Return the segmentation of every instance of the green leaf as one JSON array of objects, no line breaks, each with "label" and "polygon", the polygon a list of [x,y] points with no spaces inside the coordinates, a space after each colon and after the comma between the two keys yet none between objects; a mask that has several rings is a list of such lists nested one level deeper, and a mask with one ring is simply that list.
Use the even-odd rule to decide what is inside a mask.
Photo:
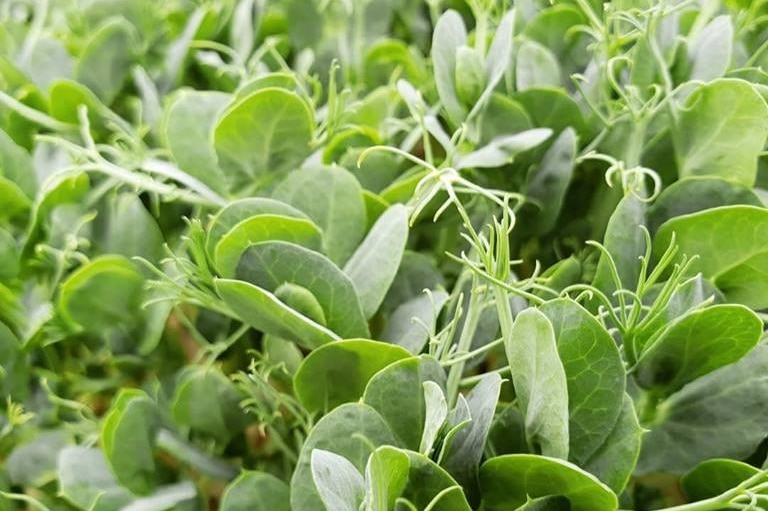
[{"label": "green leaf", "polygon": [[644,431],[639,424],[632,399],[625,393],[619,416],[611,431],[602,444],[581,466],[602,481],[618,495],[624,490],[636,466],[640,452],[642,438]]},{"label": "green leaf", "polygon": [[[32,158],[25,149],[16,144],[6,132],[0,129],[0,177],[6,178],[8,183],[14,184],[22,194],[22,196],[32,200],[35,197],[37,186],[35,171]],[[0,217],[7,216],[0,213]]]},{"label": "green leaf", "polygon": [[433,63],[435,84],[442,104],[452,122],[457,125],[461,123],[466,115],[466,111],[459,99],[455,84],[455,77],[457,54],[458,48],[466,44],[467,38],[466,28],[462,19],[458,12],[449,9],[440,16],[433,31],[431,58]]},{"label": "green leaf", "polygon": [[410,251],[406,251],[403,256],[400,267],[380,309],[384,313],[390,313],[409,300],[424,295],[424,289],[433,290],[443,289],[445,285],[444,277],[436,267],[434,260],[425,254]]},{"label": "green leaf", "polygon": [[524,453],[528,452],[527,442],[525,436],[525,429],[524,418],[516,404],[512,403],[503,407],[495,416],[489,432],[487,451],[489,457],[498,456],[504,454],[511,454]]},{"label": "green leaf", "polygon": [[[347,261],[358,246],[365,233],[366,219],[365,206],[360,185],[348,171],[338,167],[316,167],[291,173],[274,191],[273,197],[291,205],[307,214],[313,222],[320,227],[323,232],[325,244],[325,252],[331,260],[340,265]],[[318,193],[318,183],[322,183],[323,193]]]},{"label": "green leaf", "polygon": [[344,272],[352,281],[358,294],[366,318],[372,317],[378,309],[395,277],[403,255],[408,236],[408,214],[405,206],[397,204],[389,208],[374,225],[366,237],[344,267]]},{"label": "green leaf", "polygon": [[526,434],[529,445],[538,449],[545,455],[567,459],[569,450],[569,429],[568,390],[566,376],[563,366],[558,354],[554,331],[552,324],[543,313],[535,309],[527,309],[519,314],[516,318],[509,336],[504,339],[505,350],[510,367],[513,383],[520,407],[525,417]]},{"label": "green leaf", "polygon": [[321,251],[323,244],[322,232],[314,223],[309,220],[278,215],[266,214],[260,214],[241,221],[220,238],[214,249],[214,258],[215,266],[221,276],[225,278],[234,278],[243,253],[251,246],[260,242],[279,241],[289,242],[316,251]]},{"label": "green leaf", "polygon": [[72,79],[74,72],[74,60],[60,40],[54,37],[42,35],[34,43],[28,62],[19,62],[19,64],[41,91],[47,90],[54,81],[61,78]]},{"label": "green leaf", "polygon": [[448,415],[448,407],[443,388],[431,381],[423,381],[424,399],[424,406],[425,414],[423,431],[418,451],[426,456],[430,456],[433,450],[435,443]]},{"label": "green leaf", "polygon": [[196,486],[190,481],[184,481],[176,483],[170,484],[159,487],[154,493],[145,497],[137,498],[127,506],[121,509],[128,509],[132,511],[163,511],[170,509],[186,510],[190,511],[194,510],[199,500]]},{"label": "green leaf", "polygon": [[321,254],[299,246],[280,241],[252,244],[242,255],[236,274],[238,279],[250,282],[270,292],[274,292],[285,283],[300,285],[312,293],[322,307],[326,320],[326,326],[340,336],[348,338],[369,336],[368,326],[361,307],[355,287],[346,275],[327,258]]},{"label": "green leaf", "polygon": [[106,104],[111,104],[122,88],[134,59],[133,50],[135,46],[135,29],[123,19],[117,18],[105,23],[95,32],[86,44],[80,55],[75,67],[75,75],[78,81],[90,89]]},{"label": "green leaf", "polygon": [[651,232],[655,233],[664,222],[677,217],[722,206],[743,205],[762,206],[760,199],[750,188],[716,177],[698,177],[680,180],[665,188],[648,212],[648,226]]},{"label": "green leaf", "polygon": [[548,232],[554,227],[562,208],[566,192],[570,183],[573,173],[577,148],[577,138],[574,130],[569,127],[561,133],[546,152],[537,168],[528,175],[526,186],[526,197],[538,202],[539,208],[535,216],[533,229],[540,234]]},{"label": "green leaf", "polygon": [[290,511],[289,500],[290,490],[284,482],[267,473],[251,471],[243,471],[239,477],[227,486],[222,498],[220,507],[221,511]]},{"label": "green leaf", "polygon": [[460,101],[465,105],[475,105],[486,85],[486,79],[482,56],[476,50],[465,45],[461,45],[456,50],[455,61],[455,85],[456,93]]},{"label": "green leaf", "polygon": [[625,372],[623,360],[613,339],[606,329],[586,310],[570,299],[563,298],[550,301],[541,306],[540,311],[549,318],[553,328],[558,352],[564,368],[568,390],[569,426],[569,459],[581,466],[602,445],[612,430],[621,410],[625,386]]},{"label": "green leaf", "polygon": [[654,413],[646,413],[649,432],[645,434],[637,474],[645,474],[655,472],[682,473],[691,469],[698,463],[707,459],[721,457],[743,459],[752,453],[763,440],[768,429],[768,417],[764,412],[768,403],[768,346],[761,344],[738,362],[718,369],[692,382],[657,406]]},{"label": "green leaf", "polygon": [[136,319],[142,299],[144,280],[133,264],[122,256],[112,255],[104,255],[96,258],[76,270],[62,283],[59,294],[58,307],[62,315],[66,320],[91,332],[102,332],[123,324],[128,324]]},{"label": "green leaf", "polygon": [[529,130],[533,127],[531,120],[525,109],[521,104],[506,96],[498,93],[495,93],[490,96],[488,103],[482,116],[479,120],[481,124],[480,131],[480,144],[484,145],[496,138],[503,135],[513,134]]},{"label": "green leaf", "polygon": [[156,486],[156,475],[157,470],[154,455],[155,436],[160,426],[160,415],[156,405],[142,390],[125,388],[120,390],[102,424],[101,433],[101,444],[110,467],[119,482],[134,493],[141,495],[149,494]]},{"label": "green leaf", "polygon": [[[626,289],[634,289],[637,284],[640,272],[639,257],[645,254],[646,248],[646,239],[640,226],[645,224],[645,204],[633,194],[629,194],[622,198],[610,218],[603,241],[603,245],[611,255],[622,287]],[[612,295],[617,288],[612,275],[608,258],[605,253],[601,252],[593,282],[593,285],[599,289],[614,301],[617,299]]]},{"label": "green leaf", "polygon": [[204,183],[217,192],[224,194],[230,191],[229,175],[218,164],[218,160],[213,141],[213,129],[217,119],[231,99],[231,94],[213,91],[196,91],[184,89],[173,95],[165,110],[161,130],[173,158],[181,169]]},{"label": "green leaf", "polygon": [[118,511],[130,503],[135,498],[130,492],[116,481],[108,465],[103,453],[100,449],[75,446],[70,446],[60,452],[57,463],[59,483],[59,491],[63,498],[80,509],[96,511]]},{"label": "green leaf", "polygon": [[370,87],[379,86],[386,86],[396,71],[401,71],[404,78],[413,83],[422,83],[429,79],[423,58],[403,41],[392,39],[384,39],[373,44],[366,53],[364,60],[364,75],[366,84]]},{"label": "green leaf", "polygon": [[365,482],[361,474],[352,463],[342,456],[322,449],[314,449],[311,453],[311,464],[312,476],[318,493],[326,509],[342,511],[358,511],[365,495]]},{"label": "green leaf", "polygon": [[573,27],[585,24],[585,18],[581,11],[574,5],[566,4],[554,4],[540,11],[530,22],[526,23],[523,35],[528,38],[537,42],[548,48],[558,57],[561,62],[572,56],[567,53],[574,46],[577,39],[572,33],[568,33]]},{"label": "green leaf", "polygon": [[691,61],[690,81],[709,81],[722,77],[730,66],[733,47],[734,28],[730,15],[722,15],[716,17],[705,26],[690,43],[689,57]]},{"label": "green leaf", "polygon": [[410,463],[408,483],[401,496],[414,505],[417,510],[427,509],[432,503],[432,509],[443,511],[470,511],[471,508],[461,487],[450,475],[433,461],[424,455],[410,451],[405,451],[409,458]]},{"label": "green leaf", "polygon": [[476,486],[479,465],[482,458],[487,438],[495,412],[502,383],[501,377],[496,373],[487,373],[472,390],[466,398],[470,413],[471,422],[455,434],[451,442],[447,444],[440,463],[465,489],[471,500],[476,491]]},{"label": "green leaf", "polygon": [[381,445],[397,446],[398,443],[388,426],[375,410],[366,405],[358,403],[348,403],[338,407],[318,421],[303,444],[297,465],[290,483],[290,501],[292,509],[311,511],[326,511],[312,478],[311,463],[311,453],[316,449],[326,450],[344,457],[352,463],[358,471],[363,472],[371,452]]},{"label": "green leaf", "polygon": [[19,445],[12,450],[4,462],[4,467],[7,472],[9,481],[14,485],[23,486],[41,487],[47,484],[55,477],[57,458],[59,454],[72,440],[71,435],[60,429],[41,432],[30,441]]},{"label": "green leaf", "polygon": [[687,314],[670,325],[658,339],[652,341],[641,356],[637,364],[635,374],[640,385],[655,392],[662,392],[667,395],[681,388],[686,384],[720,367],[736,362],[753,349],[760,339],[763,331],[762,321],[756,314],[746,307],[738,305],[715,305]]},{"label": "green leaf", "polygon": [[[0,394],[19,401],[25,398],[31,388],[29,380],[32,368],[27,359],[28,356],[16,336],[3,321],[8,320],[0,313]],[[0,303],[6,301],[2,295],[3,288],[0,283]]]},{"label": "green leaf", "polygon": [[278,88],[298,93],[302,86],[297,77],[293,72],[273,72],[254,78],[240,86],[235,92],[237,99],[244,98],[257,91],[267,88]]},{"label": "green leaf", "polygon": [[562,496],[556,496],[551,496],[541,497],[533,499],[529,499],[523,506],[519,507],[516,511],[570,511],[570,504],[568,499]]},{"label": "green leaf", "polygon": [[171,411],[174,420],[177,424],[188,427],[193,431],[214,439],[223,446],[244,429],[249,420],[238,404],[247,397],[235,387],[234,383],[217,370],[212,368],[208,369],[189,367],[181,375],[171,403]]},{"label": "green leaf", "polygon": [[552,130],[545,128],[536,128],[516,134],[503,136],[494,139],[481,148],[458,158],[455,164],[456,169],[477,168],[492,168],[499,167],[512,162],[515,156],[538,146],[552,136]]},{"label": "green leaf", "polygon": [[757,169],[757,158],[762,151],[768,134],[768,105],[750,83],[736,79],[718,79],[696,89],[688,99],[673,132],[680,177],[700,175],[716,176],[749,186],[754,185]]},{"label": "green leaf", "polygon": [[515,509],[526,503],[528,499],[550,496],[562,496],[570,500],[570,511],[615,511],[618,507],[618,499],[612,491],[593,476],[568,462],[558,459],[526,454],[513,454],[493,458],[484,463],[480,471],[481,485],[485,507],[489,511]]},{"label": "green leaf", "polygon": [[260,331],[293,341],[300,345],[311,349],[341,338],[338,335],[300,313],[281,301],[273,294],[252,284],[238,280],[216,279],[215,284],[216,291],[223,300],[238,316],[242,321]]},{"label": "green leaf", "polygon": [[288,306],[315,322],[321,325],[326,325],[327,321],[322,306],[314,295],[307,289],[301,286],[290,283],[282,283],[275,291],[275,296]]},{"label": "green leaf", "polygon": [[388,511],[395,508],[396,499],[401,495],[408,482],[409,477],[410,461],[408,455],[401,450],[390,446],[383,446],[376,449],[371,455],[366,466],[366,500],[372,511]]},{"label": "green leaf", "polygon": [[423,294],[404,302],[394,310],[387,320],[386,327],[380,336],[382,340],[402,346],[414,355],[418,355],[423,349],[429,338],[430,332],[425,329],[424,325],[431,326],[435,325],[439,314],[448,299],[448,295],[445,291],[440,290]]},{"label": "green leaf", "polygon": [[524,40],[517,51],[515,73],[517,90],[522,91],[533,88],[542,87],[559,87],[562,83],[560,66],[554,54],[548,49],[535,41]]},{"label": "green leaf", "polygon": [[9,280],[17,276],[20,270],[20,251],[16,241],[12,235],[7,230],[0,228],[0,281]]},{"label": "green leaf", "polygon": [[715,497],[737,486],[742,482],[756,475],[760,470],[746,463],[729,459],[713,459],[704,461],[685,474],[681,479],[681,487],[691,502]]},{"label": "green leaf", "polygon": [[97,240],[105,253],[122,255],[127,258],[140,257],[157,264],[163,255],[164,238],[156,219],[149,213],[139,197],[132,193],[122,193],[110,199],[105,206],[105,210],[97,219],[98,229]]},{"label": "green leaf", "polygon": [[725,295],[728,301],[739,303],[757,309],[768,307],[768,277],[764,269],[768,260],[768,246],[765,242],[768,237],[768,209],[749,206],[726,206],[674,218],[664,223],[657,232],[654,243],[654,253],[658,258],[670,242],[673,232],[680,254],[700,257],[692,264],[691,271],[700,271],[704,277],[712,281]]},{"label": "green leaf", "polygon": [[305,101],[295,93],[277,88],[266,88],[257,91],[246,97],[238,100],[225,111],[214,126],[214,146],[218,155],[221,168],[239,173],[236,179],[231,180],[230,189],[248,184],[265,182],[269,177],[292,170],[309,155],[314,128],[314,121],[312,113]]},{"label": "green leaf", "polygon": [[524,107],[535,127],[546,127],[552,129],[557,135],[570,126],[580,135],[584,136],[587,130],[587,126],[578,104],[567,94],[563,90],[556,88],[545,88],[535,87],[515,94],[511,97]]},{"label": "green leaf", "polygon": [[0,200],[2,200],[3,208],[0,212],[0,219],[3,219],[14,216],[27,210],[31,207],[32,203],[29,199],[18,186],[17,184],[4,177],[0,176]]},{"label": "green leaf", "polygon": [[304,359],[294,378],[294,389],[301,402],[309,411],[328,411],[343,403],[355,401],[362,397],[368,383],[374,375],[394,362],[411,356],[406,350],[397,346],[372,340],[356,339],[330,343],[315,350]]},{"label": "green leaf", "polygon": [[188,481],[162,486],[149,496],[139,497],[131,493],[117,482],[112,474],[103,454],[99,449],[74,446],[63,449],[58,458],[59,490],[62,496],[80,509],[92,511],[118,511],[122,510],[143,511],[164,511],[168,509],[185,509],[185,505],[196,503],[198,498],[196,487]]},{"label": "green leaf", "polygon": [[260,215],[271,215],[302,219],[309,219],[303,212],[288,204],[273,199],[257,197],[237,200],[230,202],[224,207],[212,218],[208,227],[206,242],[206,250],[213,257],[216,245],[226,233],[230,231],[238,224],[252,217]]},{"label": "green leaf", "polygon": [[387,423],[402,445],[412,450],[419,450],[423,433],[428,427],[426,423],[427,409],[424,386],[425,382],[433,382],[443,390],[445,386],[445,372],[435,359],[427,355],[412,357],[392,363],[374,375],[366,385],[363,401],[375,409]]}]

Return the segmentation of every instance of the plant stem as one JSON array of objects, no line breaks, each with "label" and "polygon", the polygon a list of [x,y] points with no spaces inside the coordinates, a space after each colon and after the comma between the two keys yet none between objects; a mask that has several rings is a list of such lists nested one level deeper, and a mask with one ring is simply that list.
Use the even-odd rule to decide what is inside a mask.
[{"label": "plant stem", "polygon": [[[467,315],[461,333],[457,348],[458,353],[468,352],[477,329],[480,315],[480,309],[479,309],[481,293],[471,292],[469,302],[467,309]],[[450,368],[446,386],[448,403],[450,408],[454,406],[458,397],[458,391],[465,364],[465,360],[461,360]],[[476,279],[473,279],[473,292],[475,287]]]},{"label": "plant stem", "polygon": [[476,356],[486,352],[503,343],[503,338],[499,338],[474,350],[467,352],[457,352],[455,357],[440,363],[445,367],[451,366],[457,363],[466,361],[475,357]]},{"label": "plant stem", "polygon": [[737,486],[715,497],[699,501],[667,508],[659,511],[713,511],[725,508],[736,509],[740,509],[741,506],[738,507],[731,501],[750,489],[765,479],[768,474],[763,470],[742,482]]}]

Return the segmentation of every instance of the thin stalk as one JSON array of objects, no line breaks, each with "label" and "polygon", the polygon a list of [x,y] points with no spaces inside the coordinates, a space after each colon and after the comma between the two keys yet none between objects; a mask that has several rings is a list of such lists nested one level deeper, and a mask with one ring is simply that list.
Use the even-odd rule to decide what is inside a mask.
[{"label": "thin stalk", "polygon": [[503,344],[503,338],[499,338],[475,350],[463,353],[461,352],[456,352],[454,357],[440,363],[444,367],[449,367],[461,362],[464,362],[484,353],[491,350],[497,346]]},{"label": "thin stalk", "polygon": [[[479,293],[473,292],[470,296],[465,323],[463,325],[459,341],[457,347],[457,352],[468,352],[478,326],[480,315],[480,311],[479,306],[481,302]],[[449,407],[453,408],[458,397],[458,391],[461,379],[465,366],[465,361],[463,360],[451,366],[448,376],[446,388]]]},{"label": "thin stalk", "polygon": [[666,508],[661,511],[715,511],[727,507],[733,509],[739,509],[738,505],[734,506],[731,501],[761,482],[767,476],[766,471],[761,471],[743,482],[737,486],[715,497],[682,505]]},{"label": "thin stalk", "polygon": [[16,99],[4,92],[0,90],[0,104],[4,105],[31,122],[56,132],[73,132],[77,131],[77,127],[71,124],[62,122],[22,103]]}]

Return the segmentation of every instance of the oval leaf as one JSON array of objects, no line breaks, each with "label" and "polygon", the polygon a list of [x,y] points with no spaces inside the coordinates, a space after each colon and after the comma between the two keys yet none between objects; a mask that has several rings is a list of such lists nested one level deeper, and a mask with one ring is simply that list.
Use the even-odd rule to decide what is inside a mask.
[{"label": "oval leaf", "polygon": [[366,318],[372,317],[378,309],[395,277],[403,255],[408,236],[408,214],[405,206],[398,204],[389,208],[376,222],[364,240],[346,264],[343,270],[355,285]]},{"label": "oval leaf", "polygon": [[237,278],[254,284],[273,293],[284,284],[294,284],[302,287],[312,293],[323,310],[327,327],[343,338],[369,337],[368,326],[361,307],[355,287],[348,277],[332,262],[323,255],[305,248],[285,242],[275,241],[252,245],[243,253],[236,272]]},{"label": "oval leaf", "polygon": [[400,347],[376,341],[361,339],[333,342],[314,350],[302,363],[294,378],[294,389],[301,402],[311,411],[328,411],[343,403],[355,401],[362,396],[370,379],[378,372],[396,361],[410,357],[410,353]]},{"label": "oval leaf", "polygon": [[567,459],[569,448],[569,428],[568,391],[566,375],[558,353],[552,322],[538,309],[527,309],[518,315],[508,336],[504,340],[505,349],[511,372],[513,383],[520,407],[525,417],[526,431],[528,443],[541,449],[542,454]]},{"label": "oval leaf", "polygon": [[227,278],[232,278],[235,274],[242,255],[248,247],[254,244],[267,241],[284,241],[299,245],[315,251],[321,251],[323,245],[322,234],[318,227],[309,220],[269,214],[264,214],[251,217],[242,221],[221,237],[214,250],[214,259],[216,268],[221,276]]},{"label": "oval leaf", "polygon": [[234,186],[252,184],[254,179],[259,182],[267,179],[267,175],[288,171],[303,161],[310,152],[309,144],[313,136],[314,122],[313,115],[306,102],[295,93],[279,88],[264,88],[238,100],[226,110],[214,127],[214,144],[222,169],[231,169],[240,173],[239,179],[233,182]]},{"label": "oval leaf", "polygon": [[716,305],[687,314],[673,323],[643,354],[637,364],[636,379],[644,387],[667,395],[681,388],[686,384],[720,367],[736,362],[753,349],[760,339],[763,331],[762,320],[748,308],[738,305]]},{"label": "oval leaf", "polygon": [[300,313],[284,303],[273,294],[252,284],[238,280],[216,279],[215,284],[216,291],[224,301],[240,318],[243,322],[250,325],[260,331],[293,341],[310,349],[317,347],[340,338],[338,335]]},{"label": "oval leaf", "polygon": [[612,491],[593,476],[568,462],[558,459],[526,454],[513,454],[493,458],[484,463],[480,472],[481,485],[485,507],[489,511],[516,509],[526,503],[528,499],[550,496],[563,496],[569,500],[571,511],[615,511],[618,507],[618,499]]}]

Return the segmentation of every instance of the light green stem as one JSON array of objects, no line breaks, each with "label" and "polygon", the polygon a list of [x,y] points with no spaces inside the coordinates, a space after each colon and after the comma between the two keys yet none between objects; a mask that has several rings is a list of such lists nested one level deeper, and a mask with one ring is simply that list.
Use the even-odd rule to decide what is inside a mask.
[{"label": "light green stem", "polygon": [[[467,309],[467,314],[465,322],[463,326],[457,348],[457,352],[461,353],[469,351],[473,339],[479,322],[480,312],[478,308],[479,302],[479,294],[472,291]],[[454,406],[458,397],[458,392],[466,361],[461,359],[459,362],[451,366],[446,384],[448,403],[450,407]]]}]

